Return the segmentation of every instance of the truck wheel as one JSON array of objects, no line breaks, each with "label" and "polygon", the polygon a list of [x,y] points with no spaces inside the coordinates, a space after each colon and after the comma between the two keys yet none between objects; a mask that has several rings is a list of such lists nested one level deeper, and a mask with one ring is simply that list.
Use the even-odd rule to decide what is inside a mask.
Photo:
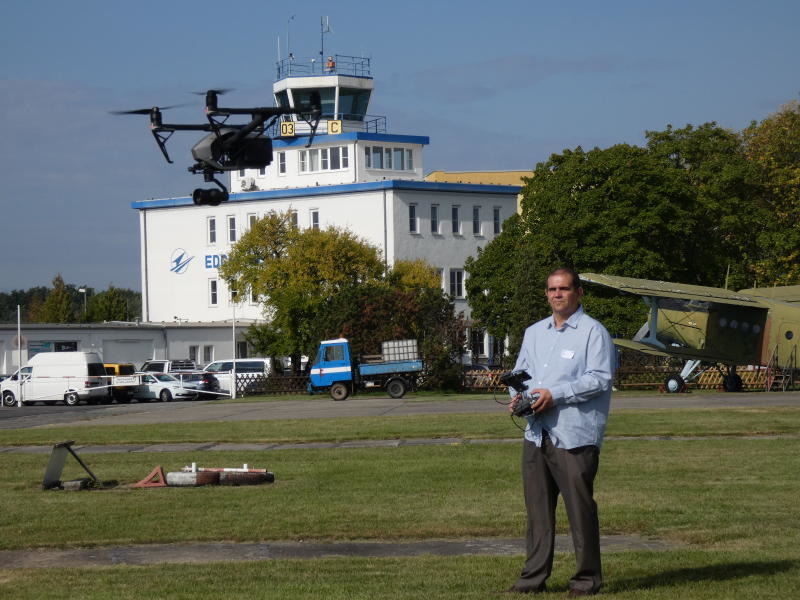
[{"label": "truck wheel", "polygon": [[7,391],[3,393],[2,401],[4,406],[8,407],[12,407],[16,405],[16,400],[13,393],[11,391]]},{"label": "truck wheel", "polygon": [[401,379],[392,379],[386,384],[386,389],[391,398],[398,399],[402,397],[406,392],[406,386],[405,382]]},{"label": "truck wheel", "polygon": [[334,401],[341,401],[346,399],[349,395],[349,389],[345,384],[341,383],[336,383],[331,386],[330,393],[331,396]]},{"label": "truck wheel", "polygon": [[80,402],[80,398],[76,392],[70,392],[65,395],[64,399],[64,403],[69,406],[77,406]]}]

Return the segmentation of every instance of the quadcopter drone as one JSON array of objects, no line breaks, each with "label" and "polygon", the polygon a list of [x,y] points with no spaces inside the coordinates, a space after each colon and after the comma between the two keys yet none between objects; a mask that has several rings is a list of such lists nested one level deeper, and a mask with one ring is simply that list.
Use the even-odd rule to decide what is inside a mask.
[{"label": "quadcopter drone", "polygon": [[[218,97],[229,90],[208,90],[205,94],[205,113],[209,123],[195,124],[165,124],[162,119],[162,110],[176,107],[156,107],[124,111],[116,111],[111,114],[136,114],[149,115],[151,132],[167,162],[173,163],[165,145],[175,131],[205,131],[210,133],[199,140],[191,150],[195,163],[187,169],[194,174],[202,173],[205,182],[216,184],[220,189],[194,189],[192,196],[194,204],[216,206],[229,199],[228,189],[214,175],[224,172],[250,168],[262,168],[272,163],[272,139],[266,133],[281,115],[296,114],[310,126],[310,135],[306,148],[312,143],[321,115],[321,100],[318,92],[312,93],[308,104],[296,108],[290,107],[223,108],[218,106]],[[249,123],[230,124],[226,121],[233,115],[250,115]]]}]

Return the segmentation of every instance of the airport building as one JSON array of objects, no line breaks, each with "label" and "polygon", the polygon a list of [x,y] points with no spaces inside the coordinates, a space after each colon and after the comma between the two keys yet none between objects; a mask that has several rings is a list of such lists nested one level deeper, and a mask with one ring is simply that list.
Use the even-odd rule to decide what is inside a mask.
[{"label": "airport building", "polygon": [[[276,126],[272,163],[261,169],[245,169],[231,173],[229,200],[217,206],[196,206],[190,196],[133,202],[140,222],[143,322],[221,323],[235,318],[242,325],[264,319],[259,298],[241,293],[234,306],[226,283],[217,272],[231,248],[254,221],[271,211],[288,212],[300,228],[324,228],[331,225],[349,230],[379,248],[388,266],[399,260],[423,259],[439,271],[443,289],[455,299],[456,309],[470,315],[464,285],[466,259],[500,233],[504,221],[516,211],[520,175],[488,176],[489,181],[507,180],[513,183],[477,183],[474,174],[457,184],[451,175],[437,173],[428,181],[425,177],[424,151],[430,142],[428,136],[388,133],[386,117],[368,114],[373,85],[369,58],[336,55],[333,63],[323,67],[314,61],[291,58],[279,61],[273,90],[275,105],[296,107],[308,103],[312,93],[320,94],[323,114],[313,138],[310,124],[295,115],[285,115]],[[480,332],[473,332],[470,359],[485,360],[492,355],[492,342]]]}]

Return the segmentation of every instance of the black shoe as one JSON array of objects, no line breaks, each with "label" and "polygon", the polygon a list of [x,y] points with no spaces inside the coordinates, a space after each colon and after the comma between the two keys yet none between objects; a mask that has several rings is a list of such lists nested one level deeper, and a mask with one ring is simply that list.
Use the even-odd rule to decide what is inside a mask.
[{"label": "black shoe", "polygon": [[571,588],[566,596],[570,598],[574,597],[578,597],[594,595],[596,594],[596,592],[583,590],[576,588]]}]

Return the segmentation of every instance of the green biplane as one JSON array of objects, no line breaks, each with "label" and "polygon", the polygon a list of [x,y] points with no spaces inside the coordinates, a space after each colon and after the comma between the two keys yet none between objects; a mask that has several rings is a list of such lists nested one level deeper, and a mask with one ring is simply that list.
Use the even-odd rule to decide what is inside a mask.
[{"label": "green biplane", "polygon": [[609,287],[623,292],[640,295],[650,309],[648,322],[632,340],[614,339],[616,345],[649,354],[678,357],[688,362],[681,374],[670,375],[664,385],[668,392],[677,392],[684,388],[685,381],[701,363],[727,365],[728,371],[723,380],[725,391],[738,391],[742,389],[742,379],[735,371],[738,365],[756,365],[768,367],[769,377],[779,377],[784,390],[791,383],[797,366],[798,340],[800,336],[800,286],[743,289],[737,292],[725,289],[592,273],[580,274],[583,281]]}]

